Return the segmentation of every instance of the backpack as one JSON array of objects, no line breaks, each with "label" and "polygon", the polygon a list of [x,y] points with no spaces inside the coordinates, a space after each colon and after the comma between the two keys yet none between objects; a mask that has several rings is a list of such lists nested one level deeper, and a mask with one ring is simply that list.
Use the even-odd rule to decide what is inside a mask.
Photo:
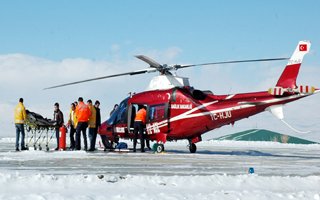
[{"label": "backpack", "polygon": [[127,143],[123,142],[119,142],[116,146],[115,148],[118,149],[127,149],[128,147]]}]

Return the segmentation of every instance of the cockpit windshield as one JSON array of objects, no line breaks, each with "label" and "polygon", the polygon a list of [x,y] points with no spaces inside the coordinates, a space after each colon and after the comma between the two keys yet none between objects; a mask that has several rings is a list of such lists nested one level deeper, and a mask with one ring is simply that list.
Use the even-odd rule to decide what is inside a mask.
[{"label": "cockpit windshield", "polygon": [[118,123],[116,122],[121,122],[123,121],[124,123],[126,113],[126,109],[128,104],[129,97],[125,99],[119,104],[119,105],[116,109],[111,115],[109,119],[107,121],[108,124],[111,125]]}]

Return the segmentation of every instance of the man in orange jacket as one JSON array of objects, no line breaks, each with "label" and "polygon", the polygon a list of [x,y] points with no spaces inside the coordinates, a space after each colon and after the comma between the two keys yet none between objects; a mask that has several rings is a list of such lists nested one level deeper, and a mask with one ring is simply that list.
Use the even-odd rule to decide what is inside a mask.
[{"label": "man in orange jacket", "polygon": [[78,122],[76,129],[76,150],[80,150],[81,148],[81,133],[82,131],[84,142],[84,149],[86,150],[88,149],[86,131],[88,124],[89,118],[91,114],[91,112],[89,108],[85,103],[84,105],[83,98],[81,97],[79,97],[78,102],[79,102],[76,108],[76,110],[75,112]]},{"label": "man in orange jacket", "polygon": [[144,147],[145,142],[144,139],[144,133],[143,135],[145,125],[146,123],[146,110],[144,105],[139,105],[139,110],[136,114],[134,124],[134,133],[135,135],[133,145],[133,151],[136,152],[136,148],[137,140],[140,134],[141,152],[145,152]]}]

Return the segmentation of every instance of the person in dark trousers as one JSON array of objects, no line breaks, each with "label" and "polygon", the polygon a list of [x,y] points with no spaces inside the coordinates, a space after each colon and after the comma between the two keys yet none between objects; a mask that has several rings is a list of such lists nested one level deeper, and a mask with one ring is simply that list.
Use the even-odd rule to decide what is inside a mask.
[{"label": "person in dark trousers", "polygon": [[67,125],[70,129],[70,150],[74,150],[75,148],[75,131],[76,133],[77,120],[75,112],[76,106],[74,103],[71,103],[71,107],[69,117],[68,123]]},{"label": "person in dark trousers", "polygon": [[89,133],[90,147],[88,151],[94,151],[95,149],[97,133],[96,122],[96,110],[95,106],[92,105],[92,100],[89,99],[87,102],[87,104],[91,112],[91,115],[90,115],[88,124],[89,128]]},{"label": "person in dark trousers", "polygon": [[24,108],[23,102],[23,98],[20,98],[19,101],[18,105],[15,107],[14,114],[14,120],[16,131],[16,151],[19,151],[19,144],[20,132],[21,134],[21,150],[27,150],[27,148],[25,146],[25,137],[24,124],[27,116],[25,106]]},{"label": "person in dark trousers", "polygon": [[63,114],[60,110],[59,107],[59,103],[55,103],[54,106],[54,114],[55,128],[57,143],[57,148],[56,146],[55,150],[59,150],[59,131],[60,127],[62,127],[64,123]]},{"label": "person in dark trousers", "polygon": [[143,135],[144,129],[144,127],[146,123],[146,110],[145,106],[141,105],[139,105],[139,109],[137,113],[136,114],[134,124],[134,136],[135,134],[133,145],[133,151],[136,152],[136,148],[137,140],[139,137],[140,134],[141,152],[145,152],[144,147],[145,143],[144,138],[144,133]]},{"label": "person in dark trousers", "polygon": [[89,108],[85,103],[84,105],[83,98],[81,97],[79,97],[78,102],[79,102],[77,106],[76,107],[76,116],[78,121],[76,129],[76,150],[80,150],[81,148],[81,132],[82,132],[84,140],[84,149],[87,150],[87,141],[86,130],[88,126],[88,123],[91,112]]},{"label": "person in dark trousers", "polygon": [[97,100],[96,99],[94,106],[96,110],[96,127],[98,130],[101,125],[101,117],[100,106],[100,102]]},{"label": "person in dark trousers", "polygon": [[[146,144],[147,149],[148,147],[148,150],[152,150],[150,146],[150,140],[145,137],[146,139],[145,138]],[[145,128],[145,127],[144,126],[144,128]]]},{"label": "person in dark trousers", "polygon": [[[96,99],[94,106],[96,110],[96,124],[97,134],[98,132],[99,128],[101,125],[101,112],[99,106],[100,108],[100,102],[97,100]],[[104,151],[106,151],[107,147],[108,149],[107,137],[104,135],[100,135],[102,143],[104,147]]]}]

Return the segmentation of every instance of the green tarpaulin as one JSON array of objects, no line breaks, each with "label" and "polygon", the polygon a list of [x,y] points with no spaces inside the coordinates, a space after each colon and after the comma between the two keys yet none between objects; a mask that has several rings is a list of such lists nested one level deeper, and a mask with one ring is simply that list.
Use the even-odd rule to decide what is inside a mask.
[{"label": "green tarpaulin", "polygon": [[215,139],[218,140],[226,140],[247,141],[270,141],[282,143],[301,144],[313,144],[317,143],[307,140],[291,136],[286,135],[271,131],[262,129],[251,129],[253,130],[249,130],[221,137]]}]

